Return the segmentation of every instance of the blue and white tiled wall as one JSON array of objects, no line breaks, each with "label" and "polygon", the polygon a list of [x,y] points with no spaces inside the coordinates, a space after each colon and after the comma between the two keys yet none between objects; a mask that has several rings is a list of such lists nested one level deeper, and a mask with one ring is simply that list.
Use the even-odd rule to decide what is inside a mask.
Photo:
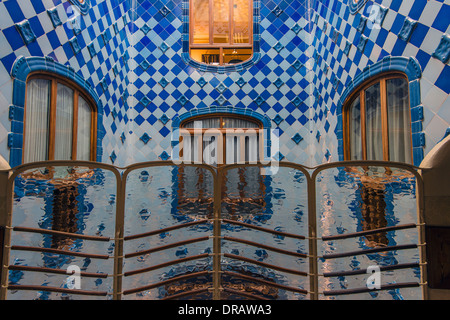
[{"label": "blue and white tiled wall", "polygon": [[[171,134],[181,116],[198,112],[225,110],[241,114],[252,111],[268,118],[272,128],[280,128],[280,159],[311,165],[342,159],[342,99],[364,78],[385,70],[401,70],[408,74],[410,80],[415,156],[416,163],[443,137],[450,125],[450,69],[448,64],[450,49],[449,22],[450,0],[424,0],[406,1],[396,0],[358,1],[356,6],[352,0],[255,0],[257,30],[255,37],[259,49],[250,66],[242,70],[223,70],[205,71],[187,63],[183,47],[186,37],[186,0],[85,0],[82,4],[76,0],[7,0],[0,3],[0,154],[7,159],[15,158],[15,151],[20,149],[21,105],[14,100],[11,70],[19,57],[45,57],[71,70],[86,82],[85,87],[93,92],[102,110],[102,124],[99,129],[99,160],[122,166],[137,162],[170,158],[172,146]],[[74,7],[81,8],[81,15],[73,15]],[[373,20],[380,28],[372,27]]]}]

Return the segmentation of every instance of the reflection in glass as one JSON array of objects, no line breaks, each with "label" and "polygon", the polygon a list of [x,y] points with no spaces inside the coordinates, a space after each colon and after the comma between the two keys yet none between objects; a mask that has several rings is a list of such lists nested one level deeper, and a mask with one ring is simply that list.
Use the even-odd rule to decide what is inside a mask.
[{"label": "reflection in glass", "polygon": [[209,0],[193,0],[193,4],[194,8],[193,13],[193,23],[192,21],[193,29],[193,43],[197,44],[201,44],[210,43],[209,36]]},{"label": "reflection in glass", "polygon": [[236,45],[236,43],[249,43],[250,36],[249,23],[250,20],[249,15],[250,14],[249,7],[249,0],[234,0],[233,13],[234,18],[233,21],[233,41]]},{"label": "reflection in glass", "polygon": [[230,29],[229,24],[229,14],[230,16],[229,0],[214,0],[213,8],[214,20],[214,24],[213,43],[229,43],[229,33]]}]

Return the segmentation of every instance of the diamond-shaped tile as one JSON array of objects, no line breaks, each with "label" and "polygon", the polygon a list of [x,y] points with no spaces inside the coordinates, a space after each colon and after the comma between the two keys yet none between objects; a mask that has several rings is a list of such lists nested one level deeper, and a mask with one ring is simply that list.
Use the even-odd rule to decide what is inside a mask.
[{"label": "diamond-shaped tile", "polygon": [[302,29],[298,23],[296,23],[291,29],[294,33],[298,34]]},{"label": "diamond-shaped tile", "polygon": [[200,77],[197,82],[197,83],[202,89],[207,83],[207,81],[202,77]]},{"label": "diamond-shaped tile", "polygon": [[146,96],[144,96],[140,101],[141,104],[146,107],[150,102],[150,99]]},{"label": "diamond-shaped tile", "polygon": [[278,161],[282,161],[285,157],[281,152],[277,152],[274,157],[274,159]]},{"label": "diamond-shaped tile", "polygon": [[170,10],[165,6],[163,6],[159,11],[165,18],[170,12]]},{"label": "diamond-shaped tile", "polygon": [[146,24],[144,24],[140,29],[145,35],[152,30],[151,29],[147,24]]},{"label": "diamond-shaped tile", "polygon": [[316,138],[319,143],[321,136],[321,135],[319,131],[317,131]]},{"label": "diamond-shaped tile", "polygon": [[149,143],[147,142],[152,138],[146,133],[145,133],[140,137],[140,141],[141,139],[144,143],[145,144]]},{"label": "diamond-shaped tile", "polygon": [[222,83],[220,83],[216,88],[217,91],[222,94],[226,89],[227,91],[227,87]]},{"label": "diamond-shaped tile", "polygon": [[302,100],[299,96],[296,96],[292,101],[295,106],[298,107],[300,106],[303,101]]},{"label": "diamond-shaped tile", "polygon": [[274,47],[274,48],[278,53],[285,47],[279,42],[277,42]]},{"label": "diamond-shaped tile", "polygon": [[276,15],[277,17],[281,15],[283,12],[283,10],[278,6],[276,6],[272,11],[272,13]]},{"label": "diamond-shaped tile", "polygon": [[183,95],[179,97],[177,101],[183,106],[188,102],[187,98]]},{"label": "diamond-shaped tile", "polygon": [[149,68],[150,64],[147,60],[144,59],[139,65],[143,70],[147,70]]},{"label": "diamond-shaped tile", "polygon": [[169,82],[163,77],[159,82],[159,83],[164,89],[168,84]]},{"label": "diamond-shaped tile", "polygon": [[169,48],[169,47],[164,41],[159,47],[162,52],[165,53]]},{"label": "diamond-shaped tile", "polygon": [[159,158],[162,160],[164,160],[164,161],[169,159],[170,158],[169,154],[165,151],[164,151],[160,154]]},{"label": "diamond-shaped tile", "polygon": [[274,85],[279,89],[282,85],[283,87],[284,82],[279,78],[274,82]]},{"label": "diamond-shaped tile", "polygon": [[255,100],[256,104],[259,106],[261,106],[265,101],[265,100],[262,96],[258,96]]},{"label": "diamond-shaped tile", "polygon": [[123,131],[120,137],[120,139],[123,145],[124,141],[125,143],[126,137],[124,133]]},{"label": "diamond-shaped tile", "polygon": [[242,88],[246,83],[246,82],[243,77],[240,77],[236,82],[237,85],[238,83],[238,86]]},{"label": "diamond-shaped tile", "polygon": [[166,114],[163,114],[160,118],[159,120],[165,125],[170,120],[167,116]]},{"label": "diamond-shaped tile", "polygon": [[221,95],[217,98],[216,102],[220,105],[221,105],[221,106],[225,104],[227,100],[225,98],[223,95]]},{"label": "diamond-shaped tile", "polygon": [[327,149],[325,155],[325,159],[326,157],[327,161],[329,160],[331,156],[331,152]]},{"label": "diamond-shaped tile", "polygon": [[116,151],[112,151],[111,155],[110,153],[110,158],[112,162],[113,164],[117,158],[117,156],[115,152]]},{"label": "diamond-shaped tile", "polygon": [[299,60],[296,60],[293,65],[293,67],[297,70],[298,70],[302,67],[303,67],[304,64]]},{"label": "diamond-shaped tile", "polygon": [[283,121],[283,118],[278,114],[274,117],[273,121],[278,125]]},{"label": "diamond-shaped tile", "polygon": [[296,133],[292,138],[293,141],[297,144],[303,140],[303,137],[298,133]]}]

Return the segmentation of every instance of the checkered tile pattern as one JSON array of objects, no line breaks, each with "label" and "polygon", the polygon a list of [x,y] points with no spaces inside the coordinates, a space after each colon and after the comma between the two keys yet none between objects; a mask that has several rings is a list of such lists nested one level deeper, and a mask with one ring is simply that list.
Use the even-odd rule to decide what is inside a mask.
[{"label": "checkered tile pattern", "polygon": [[[157,159],[163,151],[170,152],[171,119],[166,124],[160,120],[164,115],[170,119],[196,108],[207,108],[213,106],[232,106],[237,109],[248,108],[274,119],[278,114],[282,121],[278,123],[273,122],[273,128],[279,127],[281,133],[280,152],[286,160],[308,163],[310,159],[307,152],[311,133],[309,111],[310,96],[312,91],[311,83],[307,79],[309,70],[302,66],[293,67],[296,62],[303,64],[309,59],[304,52],[306,48],[305,42],[310,36],[304,28],[308,26],[310,9],[305,1],[274,2],[270,1],[260,1],[260,39],[261,58],[259,62],[247,69],[237,72],[220,74],[200,71],[185,64],[181,58],[183,51],[181,39],[183,35],[182,24],[182,1],[137,1],[136,6],[131,8],[131,46],[130,54],[133,67],[129,75],[133,102],[130,112],[132,127],[127,137],[136,149],[127,162]],[[140,137],[147,132],[152,138],[145,149]],[[294,138],[297,133],[302,137],[301,142]]]},{"label": "checkered tile pattern", "polygon": [[[449,1],[437,0],[432,1],[420,0],[413,1],[385,0],[370,1],[354,15],[349,12],[346,0],[315,1],[313,19],[315,23],[311,34],[315,36],[312,42],[315,59],[313,68],[314,74],[314,88],[318,103],[312,106],[314,126],[321,135],[318,148],[324,152],[329,149],[331,153],[331,162],[339,159],[335,130],[338,125],[336,115],[339,99],[347,84],[367,67],[389,56],[397,56],[416,57],[424,73],[420,81],[421,93],[420,97],[424,112],[423,129],[425,136],[424,154],[428,153],[436,143],[441,140],[450,124],[450,72],[447,58],[435,54],[443,39],[450,31],[448,15],[450,11]],[[385,12],[380,22],[374,19],[379,11]],[[318,151],[314,156],[316,164],[323,159]],[[413,28],[409,27],[412,22]]]},{"label": "checkered tile pattern", "polygon": [[[450,125],[450,68],[448,64],[450,1],[446,0],[383,0],[369,1],[355,14],[350,13],[347,0],[260,0],[260,61],[247,69],[230,73],[214,73],[201,71],[183,63],[183,0],[91,0],[87,14],[76,16],[70,0],[7,0],[0,3],[0,154],[8,160],[7,135],[11,128],[8,112],[12,97],[12,83],[9,72],[17,56],[49,56],[59,62],[70,66],[92,84],[104,105],[103,161],[123,165],[141,161],[165,159],[171,154],[172,119],[190,110],[215,106],[231,106],[238,109],[249,109],[268,116],[272,121],[272,127],[280,129],[280,159],[311,165],[339,160],[338,143],[336,132],[339,125],[337,114],[340,97],[349,82],[367,67],[387,56],[414,56],[424,70],[420,81],[421,95],[420,99],[424,113],[425,154],[440,140]],[[372,19],[371,7],[381,7],[384,15]],[[372,28],[373,21],[380,24],[380,28]]]},{"label": "checkered tile pattern", "polygon": [[[8,109],[12,99],[10,71],[15,59],[20,56],[49,56],[59,63],[70,66],[91,84],[99,96],[104,107],[104,125],[106,132],[103,140],[104,160],[109,162],[109,154],[115,148],[119,153],[124,147],[119,138],[121,130],[128,122],[127,107],[123,97],[129,83],[128,76],[129,69],[123,56],[128,52],[129,44],[129,38],[126,26],[127,20],[122,18],[129,12],[129,0],[103,1],[91,0],[87,14],[82,14],[67,0],[52,0],[48,1],[34,0],[7,0],[0,3],[0,39],[1,43],[0,60],[0,152],[5,159],[9,159],[6,137],[11,128],[11,124],[8,120]],[[17,25],[24,21],[28,22],[31,30],[31,37],[27,42]]]}]

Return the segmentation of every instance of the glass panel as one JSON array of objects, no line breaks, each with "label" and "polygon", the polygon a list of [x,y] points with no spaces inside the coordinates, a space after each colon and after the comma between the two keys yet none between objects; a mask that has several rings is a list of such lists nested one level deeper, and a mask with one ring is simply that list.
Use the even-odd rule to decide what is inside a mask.
[{"label": "glass panel", "polygon": [[[352,233],[413,223],[417,223],[417,215],[416,180],[413,174],[405,170],[395,168],[351,166],[327,169],[319,173],[316,179],[316,199],[318,234],[325,236],[347,235]],[[369,267],[383,267],[406,263],[420,263],[420,249],[394,250],[362,254],[358,251],[398,245],[418,244],[419,239],[418,228],[383,231],[377,233],[334,240],[318,242],[318,256],[354,252],[359,252],[345,257],[319,259],[319,273],[364,270]],[[421,287],[390,290],[385,290],[338,296],[319,296],[320,299],[389,300],[422,299]],[[363,272],[355,275],[338,275],[330,277],[319,277],[319,291],[366,288],[369,273]],[[393,283],[420,282],[420,272],[418,267],[393,270],[381,273],[381,285]]]},{"label": "glass panel", "polygon": [[397,78],[395,79],[390,79],[386,81],[387,87],[387,98],[389,138],[389,160],[394,161],[412,163],[411,154],[412,147],[411,144],[411,132],[410,111],[408,95],[408,82],[403,78]]},{"label": "glass panel", "polygon": [[91,136],[91,109],[89,105],[83,98],[79,97],[78,102],[79,100],[78,107],[78,120],[77,143],[77,160],[90,160]]},{"label": "glass panel", "polygon": [[224,117],[223,116],[222,121],[223,128],[259,128],[258,124],[254,122],[243,119],[228,117],[230,118]]},{"label": "glass panel", "polygon": [[363,160],[362,151],[361,128],[361,123],[360,100],[359,95],[352,104],[350,108],[349,130],[350,132],[350,149],[351,153],[350,160]]},{"label": "glass panel", "polygon": [[[127,176],[127,191],[125,207],[125,236],[129,236],[158,230],[175,225],[181,225],[198,220],[213,218],[213,193],[214,181],[212,173],[206,169],[189,166],[178,167],[174,166],[163,167],[147,167],[134,170]],[[212,269],[212,256],[206,256],[182,263],[176,261],[182,258],[187,258],[213,251],[213,238],[208,239],[186,244],[151,253],[142,253],[137,256],[126,258],[124,265],[124,272],[138,270],[153,266],[170,263],[154,270],[123,277],[123,289],[127,290],[171,279],[175,277]],[[128,254],[140,251],[157,248],[162,246],[200,237],[208,237],[212,235],[212,223],[203,223],[188,227],[159,233],[141,238],[126,240],[124,244],[124,253]],[[208,274],[181,280],[174,280],[158,287],[123,296],[124,300],[146,299],[153,300],[162,298],[196,289],[207,289],[212,287],[212,274]],[[200,294],[192,294],[182,299],[211,299],[211,293],[207,292]]]},{"label": "glass panel", "polygon": [[243,62],[250,59],[252,55],[252,49],[250,48],[235,48],[233,49],[224,49],[223,52],[223,60],[224,64],[234,64]]},{"label": "glass panel", "polygon": [[56,115],[55,140],[55,160],[70,160],[72,155],[72,146],[73,124],[73,101],[74,91],[70,88],[62,84],[58,83],[57,90]]},{"label": "glass panel", "polygon": [[[11,245],[29,246],[50,249],[57,249],[80,253],[98,254],[108,256],[114,256],[114,247],[117,179],[113,172],[108,170],[61,166],[59,167],[40,167],[23,172],[15,179],[12,221],[12,225],[16,226],[66,232],[83,235],[109,237],[111,241],[98,241],[40,233],[11,231]],[[81,277],[80,289],[90,291],[112,292],[114,266],[113,259],[99,259],[49,252],[12,250],[8,264],[15,265],[47,268],[61,273],[47,272],[35,272],[15,270],[9,271],[9,283],[16,285],[41,285],[56,288],[72,288],[68,271],[69,266],[78,267],[84,272],[110,274],[108,278]],[[7,299],[16,300],[33,300],[108,299],[108,297],[44,291],[10,290]],[[55,178],[50,172],[65,172],[64,178]]]},{"label": "glass panel", "polygon": [[250,43],[250,15],[249,0],[234,0],[233,9],[233,15],[234,19],[233,24],[233,43]]},{"label": "glass panel", "polygon": [[219,65],[220,61],[220,50],[218,49],[191,49],[191,58],[196,61],[201,62],[206,64]]},{"label": "glass panel", "polygon": [[214,20],[213,43],[217,44],[218,43],[229,43],[229,35],[230,31],[229,20],[230,13],[229,0],[214,0],[213,10]]},{"label": "glass panel", "polygon": [[220,118],[216,117],[214,118],[210,118],[198,120],[189,121],[183,125],[183,128],[220,128]]},{"label": "glass panel", "polygon": [[[308,236],[308,218],[307,181],[304,174],[298,170],[281,166],[276,174],[267,176],[261,175],[260,168],[243,166],[225,171],[222,187],[222,199],[221,206],[223,219],[233,220],[268,229],[304,236]],[[308,242],[304,240],[273,234],[243,226],[231,224],[225,221],[222,224],[222,236],[252,241],[257,245],[244,244],[234,241],[223,239],[221,251],[236,257],[222,257],[222,270],[254,277],[256,282],[250,281],[243,282],[224,274],[221,283],[224,288],[243,290],[247,293],[270,299],[281,300],[297,300],[308,299],[307,295],[293,292],[257,282],[258,279],[308,290],[310,278],[257,265],[249,261],[240,261],[239,257],[247,258],[272,265],[299,271],[308,272],[308,259],[284,254],[271,250],[266,247],[259,247],[258,244],[297,253],[308,254]],[[240,296],[224,292],[223,299],[236,299]]]},{"label": "glass panel", "polygon": [[27,97],[24,144],[24,163],[48,160],[48,155],[49,127],[50,105],[50,99],[51,81],[40,79],[32,79],[27,84]]},{"label": "glass panel", "polygon": [[381,109],[380,84],[378,83],[365,90],[365,101],[366,123],[366,136],[367,156],[367,160],[383,160],[382,128]]},{"label": "glass panel", "polygon": [[193,44],[201,44],[210,43],[209,36],[209,0],[193,0],[193,6],[192,10],[193,14],[193,20],[192,24],[193,26]]}]

